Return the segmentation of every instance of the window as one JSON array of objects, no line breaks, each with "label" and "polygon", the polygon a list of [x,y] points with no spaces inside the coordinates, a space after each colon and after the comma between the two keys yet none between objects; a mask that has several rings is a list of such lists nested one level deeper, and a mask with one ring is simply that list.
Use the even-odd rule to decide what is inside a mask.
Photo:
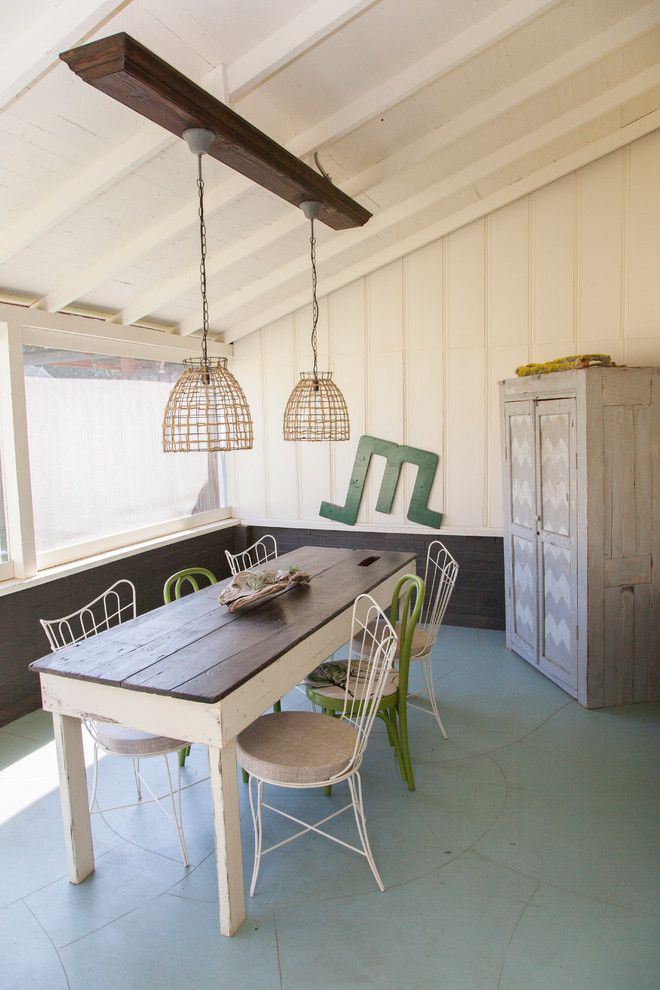
[{"label": "window", "polygon": [[220,511],[226,504],[223,459],[218,455],[199,453],[175,454],[162,452],[162,417],[168,395],[183,367],[162,361],[75,352],[25,344],[23,348],[31,478],[37,549],[40,567],[72,559],[80,546],[80,556],[184,528],[183,520],[191,525],[223,517]]}]

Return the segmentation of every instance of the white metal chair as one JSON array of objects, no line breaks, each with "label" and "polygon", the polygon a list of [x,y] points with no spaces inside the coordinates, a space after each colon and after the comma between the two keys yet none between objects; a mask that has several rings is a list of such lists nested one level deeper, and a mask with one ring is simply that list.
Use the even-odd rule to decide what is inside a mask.
[{"label": "white metal chair", "polygon": [[432,652],[452,593],[456,583],[459,567],[458,563],[442,543],[437,540],[431,542],[428,547],[424,577],[426,592],[421,621],[415,629],[412,642],[410,662],[420,661],[422,664],[426,688],[431,709],[408,701],[409,706],[433,715],[445,740],[447,734],[440,716],[435,691],[432,674]]},{"label": "white metal chair", "polygon": [[274,536],[267,534],[246,549],[238,554],[231,554],[227,549],[225,552],[232,576],[241,572],[264,564],[268,561],[277,558],[278,554],[277,542]]},{"label": "white metal chair", "polygon": [[[177,765],[177,787],[174,791],[168,758],[168,754],[175,753],[188,744],[182,741],[100,721],[85,720],[84,724],[94,741],[94,755],[93,778],[90,812],[94,813],[95,804],[98,812],[117,810],[113,808],[101,809],[98,803],[98,754],[100,750],[111,756],[127,758],[132,761],[138,801],[142,800],[142,783],[159,807],[174,824],[184,865],[190,866],[182,824],[180,767]],[[61,618],[40,621],[53,652],[136,617],[136,590],[132,582],[124,579],[118,581],[96,598],[81,608]],[[140,772],[140,759],[162,756],[166,766],[172,812],[170,813]]]},{"label": "white metal chair", "polygon": [[[314,712],[290,711],[261,716],[238,736],[238,761],[250,774],[249,793],[254,831],[254,865],[249,895],[254,894],[262,857],[298,837],[315,832],[365,857],[382,892],[384,887],[369,844],[359,770],[377,711],[392,669],[398,638],[385,615],[370,595],[360,595],[353,605],[351,647],[348,661],[343,707],[339,718]],[[330,786],[344,780],[348,783],[351,801],[339,810],[313,824],[307,823],[263,801],[264,783],[286,788],[304,789]],[[291,836],[267,848],[263,849],[262,807],[303,827]],[[352,807],[355,816],[360,848],[331,835],[320,827]]]}]

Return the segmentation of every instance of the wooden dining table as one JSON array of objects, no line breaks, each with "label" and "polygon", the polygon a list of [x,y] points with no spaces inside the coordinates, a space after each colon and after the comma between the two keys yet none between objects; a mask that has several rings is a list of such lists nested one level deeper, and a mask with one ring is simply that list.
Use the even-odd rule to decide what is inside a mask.
[{"label": "wooden dining table", "polygon": [[300,585],[248,611],[231,613],[217,600],[224,583],[213,585],[33,662],[30,668],[40,674],[43,708],[52,712],[58,763],[68,875],[70,882],[79,884],[95,870],[81,720],[102,720],[208,747],[214,824],[221,934],[233,935],[245,919],[245,910],[236,750],[236,736],[350,638],[352,605],[359,593],[370,593],[381,606],[388,607],[398,578],[415,570],[414,555],[407,552],[304,547],[279,557],[272,566],[287,568],[295,565],[311,575],[310,585]]}]

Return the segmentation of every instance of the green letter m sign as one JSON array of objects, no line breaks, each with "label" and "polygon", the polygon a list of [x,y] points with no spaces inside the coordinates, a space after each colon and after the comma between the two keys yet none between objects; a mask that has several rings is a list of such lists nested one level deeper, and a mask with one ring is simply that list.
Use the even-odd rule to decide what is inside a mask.
[{"label": "green letter m sign", "polygon": [[407,515],[410,521],[436,529],[441,527],[442,514],[428,509],[427,505],[438,462],[438,454],[372,437],[363,434],[359,441],[345,504],[341,506],[323,501],[318,513],[323,517],[350,525],[355,524],[371,459],[374,454],[384,456],[387,462],[376,506],[377,512],[390,513],[399,478],[402,464],[409,463],[417,465],[418,471]]}]

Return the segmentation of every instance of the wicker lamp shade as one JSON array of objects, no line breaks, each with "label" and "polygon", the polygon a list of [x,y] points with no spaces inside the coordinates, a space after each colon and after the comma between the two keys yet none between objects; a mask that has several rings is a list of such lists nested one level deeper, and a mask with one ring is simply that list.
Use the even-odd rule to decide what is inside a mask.
[{"label": "wicker lamp shade", "polygon": [[184,361],[185,369],[173,387],[166,406],[163,423],[163,451],[168,452],[187,452],[194,451],[217,452],[253,448],[253,427],[251,414],[242,388],[227,367],[225,358],[207,358],[206,362],[202,359],[189,358]]},{"label": "wicker lamp shade", "polygon": [[226,358],[209,358],[208,351],[209,317],[206,266],[207,242],[204,212],[204,182],[202,172],[202,157],[208,151],[215,136],[214,132],[203,128],[190,128],[182,134],[191,152],[196,155],[198,171],[197,184],[199,203],[198,211],[200,240],[200,288],[202,303],[202,324],[201,357],[184,359],[184,369],[169,395],[163,419],[163,451],[168,452],[221,452],[253,448],[253,427],[251,413],[243,390],[234,376],[228,369]]},{"label": "wicker lamp shade", "polygon": [[312,280],[312,320],[311,343],[313,358],[313,371],[300,373],[300,378],[290,395],[285,408],[283,423],[283,436],[285,441],[343,441],[350,439],[350,422],[346,402],[340,389],[332,380],[332,372],[318,372],[318,354],[317,337],[319,314],[317,294],[316,244],[314,222],[319,213],[320,203],[306,200],[299,205],[310,223],[310,253]]},{"label": "wicker lamp shade", "polygon": [[348,409],[343,394],[333,381],[331,372],[317,373],[316,377],[313,372],[303,372],[292,392],[285,407],[283,429],[284,439],[290,441],[341,441],[350,439],[350,429]]}]

